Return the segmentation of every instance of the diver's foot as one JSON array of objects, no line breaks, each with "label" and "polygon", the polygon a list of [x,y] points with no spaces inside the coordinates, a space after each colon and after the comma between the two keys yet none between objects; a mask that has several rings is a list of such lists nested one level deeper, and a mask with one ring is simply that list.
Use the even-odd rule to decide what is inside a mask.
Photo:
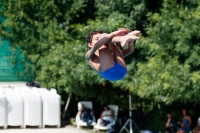
[{"label": "diver's foot", "polygon": [[138,36],[140,35],[140,31],[136,30],[133,31],[128,33],[127,35],[131,35]]},{"label": "diver's foot", "polygon": [[121,39],[121,45],[122,47],[126,47],[129,43],[131,41],[139,40],[139,37],[138,37],[134,35],[125,35],[127,36],[123,36]]}]

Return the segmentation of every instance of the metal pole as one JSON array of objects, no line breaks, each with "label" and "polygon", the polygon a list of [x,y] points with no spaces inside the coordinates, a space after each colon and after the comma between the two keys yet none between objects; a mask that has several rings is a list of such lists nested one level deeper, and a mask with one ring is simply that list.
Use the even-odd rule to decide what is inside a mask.
[{"label": "metal pole", "polygon": [[132,105],[131,100],[131,93],[129,91],[129,111],[130,123],[129,122],[130,126],[130,133],[133,133],[132,126],[132,108],[131,103]]},{"label": "metal pole", "polygon": [[[138,133],[142,133],[141,132],[134,120],[132,118],[132,108],[131,103],[132,105],[131,100],[131,92],[129,92],[129,118],[125,123],[121,129],[119,133],[120,133],[125,129],[128,133],[132,133],[133,133],[132,124],[134,124],[135,128],[134,126],[134,131],[136,129],[140,132]],[[128,123],[129,121],[130,128],[130,132],[128,130],[126,127]]]}]

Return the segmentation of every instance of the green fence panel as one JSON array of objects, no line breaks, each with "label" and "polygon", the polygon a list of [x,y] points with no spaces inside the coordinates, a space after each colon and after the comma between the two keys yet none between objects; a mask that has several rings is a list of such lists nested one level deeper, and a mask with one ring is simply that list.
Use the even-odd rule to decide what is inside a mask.
[{"label": "green fence panel", "polygon": [[28,64],[30,64],[26,59],[24,55],[22,54],[18,48],[12,49],[12,51],[10,45],[9,41],[2,41],[0,44],[0,81],[31,81],[32,77],[31,74],[30,69],[27,69],[26,66]]}]

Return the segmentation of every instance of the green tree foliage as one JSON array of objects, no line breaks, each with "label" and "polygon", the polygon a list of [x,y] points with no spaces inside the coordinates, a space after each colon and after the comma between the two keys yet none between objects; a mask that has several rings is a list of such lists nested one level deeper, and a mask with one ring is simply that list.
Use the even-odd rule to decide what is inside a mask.
[{"label": "green tree foliage", "polygon": [[[200,29],[199,25],[200,21],[200,2],[197,0],[158,0],[153,2],[152,0],[94,0],[26,0],[10,1],[3,0],[1,3],[0,14],[2,15],[0,21],[0,36],[10,41],[13,46],[19,46],[21,50],[32,63],[32,71],[29,72],[41,83],[42,87],[51,88],[57,88],[60,94],[64,95],[63,100],[65,100],[67,96],[72,94],[85,100],[93,98],[102,103],[117,104],[124,109],[128,109],[128,98],[124,90],[132,92],[133,97],[133,109],[137,109],[141,112],[148,112],[154,108],[158,108],[157,113],[152,113],[149,120],[158,121],[149,124],[149,129],[161,129],[165,120],[161,120],[167,111],[161,107],[155,102],[161,102],[169,104],[175,101],[186,103],[198,103],[200,99],[199,95],[200,91],[200,61],[199,57],[200,53]],[[126,27],[132,30],[136,29],[142,32],[140,40],[136,42],[135,52],[126,58],[128,73],[123,80],[116,82],[110,82],[106,81],[90,68],[85,58],[85,53],[88,49],[85,41],[85,37],[90,30],[101,29],[106,32],[110,32],[115,30],[120,27]]]},{"label": "green tree foliage", "polygon": [[[133,82],[126,81],[122,81],[118,84],[128,84],[132,91],[142,97],[150,97],[156,100],[165,102],[170,103],[174,101],[191,102],[198,103],[200,99],[198,95],[200,93],[199,82],[200,75],[199,67],[200,69],[199,59],[200,37],[198,33],[200,29],[199,28],[198,24],[200,21],[200,13],[199,15],[200,3],[197,1],[178,1],[168,0],[163,2],[163,7],[160,13],[148,13],[148,17],[149,23],[147,30],[148,37],[144,39],[143,38],[138,46],[141,49],[140,54],[144,56],[146,60],[144,60],[137,62],[137,68],[132,79]],[[129,78],[131,72],[129,72],[127,79]],[[135,63],[130,63],[133,65]]]},{"label": "green tree foliage", "polygon": [[[74,94],[81,97],[88,98],[95,97],[98,101],[105,102],[118,101],[119,97],[125,99],[121,94],[121,90],[130,90],[134,96],[147,100],[169,103],[176,101],[188,102],[188,101],[197,103],[200,99],[198,95],[200,91],[199,51],[200,47],[199,42],[200,38],[198,33],[199,29],[200,13],[200,3],[196,0],[167,0],[163,1],[159,0],[153,3],[149,0],[136,1],[128,0],[108,0],[110,1],[98,0],[94,1],[88,0],[71,0],[67,1],[63,0],[29,0],[21,0],[17,1],[1,1],[1,7],[0,12],[6,19],[0,26],[1,36],[11,41],[12,45],[19,46],[23,52],[33,64],[33,66],[31,74],[35,75],[35,79],[39,81],[43,87],[52,88],[57,88],[61,94],[63,91],[69,94]],[[136,51],[126,59],[128,66],[128,74],[123,80],[110,83],[102,78],[90,68],[84,56],[88,48],[86,43],[84,42],[86,34],[90,31],[96,29],[101,29],[107,32],[115,31],[118,27],[127,27],[132,30],[137,29],[143,31],[140,39],[136,44]],[[117,95],[106,100],[104,95]]]},{"label": "green tree foliage", "polygon": [[[86,4],[84,3],[87,2],[83,0],[81,1],[75,1],[66,3],[63,1],[19,1],[15,2],[11,1],[2,1],[3,8],[1,12],[6,19],[4,23],[1,26],[3,36],[10,40],[13,45],[19,45],[22,50],[28,57],[32,61],[33,65],[33,73],[30,74],[36,74],[36,79],[40,81],[42,85],[49,88],[52,87],[63,89],[68,92],[73,93],[74,88],[80,88],[79,80],[82,78],[76,75],[80,75],[73,72],[84,63],[84,53],[79,52],[81,48],[79,40],[74,40],[72,36],[70,36],[68,30],[69,30],[70,22],[74,20],[78,15],[81,11],[80,9],[84,8]],[[75,47],[79,45],[79,48]]]}]

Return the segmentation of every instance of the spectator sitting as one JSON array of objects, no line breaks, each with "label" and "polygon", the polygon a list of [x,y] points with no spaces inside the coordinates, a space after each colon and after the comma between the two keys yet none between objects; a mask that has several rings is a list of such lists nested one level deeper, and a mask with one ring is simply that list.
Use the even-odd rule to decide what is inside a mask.
[{"label": "spectator sitting", "polygon": [[195,133],[200,133],[200,117],[199,117],[197,122],[197,126],[194,128],[192,132]]},{"label": "spectator sitting", "polygon": [[182,118],[182,122],[178,122],[178,124],[182,127],[180,128],[179,129],[177,132],[178,133],[189,133],[191,130],[191,126],[192,122],[191,118],[186,109],[183,109],[182,111],[183,117]]},{"label": "spectator sitting", "polygon": [[98,119],[98,124],[103,125],[101,126],[106,126],[112,122],[114,117],[114,114],[112,110],[106,105],[104,107],[104,111],[102,112],[100,118],[102,119]]},{"label": "spectator sitting", "polygon": [[170,113],[168,113],[167,116],[167,121],[165,125],[165,133],[176,133],[177,129],[177,123],[175,119],[174,119],[172,114]]},{"label": "spectator sitting", "polygon": [[85,108],[83,104],[82,103],[80,109],[77,113],[77,116],[81,118],[79,119],[82,120],[82,121],[87,123],[87,125],[91,125],[93,121],[93,111],[92,113],[91,109],[89,109]]}]

